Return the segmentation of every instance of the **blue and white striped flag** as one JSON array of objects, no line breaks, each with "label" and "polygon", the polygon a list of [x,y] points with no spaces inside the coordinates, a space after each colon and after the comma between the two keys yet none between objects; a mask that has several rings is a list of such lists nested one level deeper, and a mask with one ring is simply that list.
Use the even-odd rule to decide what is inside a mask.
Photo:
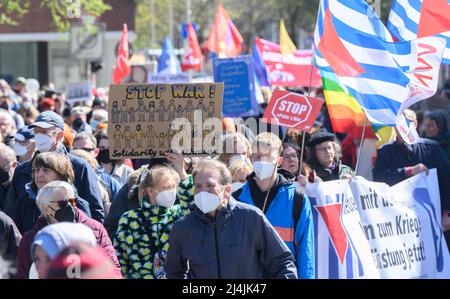
[{"label": "blue and white striped flag", "polygon": [[394,43],[387,29],[368,4],[362,0],[321,0],[318,16],[314,41],[315,63],[320,70],[336,73],[340,85],[358,101],[372,124],[395,126],[397,117],[402,111],[416,102],[431,96],[436,92],[441,60],[446,43],[444,39],[437,37],[429,37],[407,42]]},{"label": "blue and white striped flag", "polygon": [[[400,41],[410,41],[418,38],[419,26],[421,20],[423,0],[393,0],[392,8],[390,14],[387,27],[395,38]],[[446,64],[450,64],[450,30],[437,35],[444,38],[447,40],[447,46],[443,54],[442,63]],[[450,1],[444,0],[444,5],[450,6]],[[436,27],[436,22],[431,20],[430,20]],[[438,1],[433,1],[435,7]],[[450,16],[446,15],[449,19]]]}]

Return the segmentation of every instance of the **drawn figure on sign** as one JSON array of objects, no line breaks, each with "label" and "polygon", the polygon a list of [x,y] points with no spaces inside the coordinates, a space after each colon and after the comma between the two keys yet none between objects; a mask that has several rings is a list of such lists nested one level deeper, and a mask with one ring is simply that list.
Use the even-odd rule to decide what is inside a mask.
[{"label": "drawn figure on sign", "polygon": [[134,137],[136,140],[136,144],[138,148],[142,148],[142,141],[145,137],[145,133],[141,130],[141,126],[139,123],[136,127],[136,131],[134,135]]},{"label": "drawn figure on sign", "polygon": [[205,125],[202,131],[203,138],[204,138],[209,134],[211,129],[209,125]]},{"label": "drawn figure on sign", "polygon": [[214,101],[210,101],[208,107],[208,113],[207,111],[208,118],[210,118],[214,117],[215,109],[214,105]]},{"label": "drawn figure on sign", "polygon": [[181,105],[178,105],[176,112],[177,118],[182,118],[183,116],[184,109],[183,108]]},{"label": "drawn figure on sign", "polygon": [[176,107],[174,103],[174,99],[171,99],[170,102],[168,109],[168,120],[171,122],[175,119]]},{"label": "drawn figure on sign", "polygon": [[192,100],[188,100],[187,103],[187,104],[184,110],[186,113],[186,117],[191,123],[193,120],[193,114],[194,108],[192,102]]},{"label": "drawn figure on sign", "polygon": [[134,107],[131,107],[129,112],[130,116],[129,114],[130,118],[129,116],[129,122],[136,122],[136,117],[135,119],[136,111]]},{"label": "drawn figure on sign", "polygon": [[115,124],[120,123],[120,110],[118,106],[118,102],[114,100],[112,110],[111,112],[112,116],[112,123]]},{"label": "drawn figure on sign", "polygon": [[115,129],[113,137],[114,141],[114,146],[115,148],[119,148],[122,147],[121,138],[122,140],[122,134],[120,128],[121,130],[121,125],[115,125]]},{"label": "drawn figure on sign", "polygon": [[199,104],[197,105],[196,110],[201,110],[202,114],[202,121],[204,120],[207,112],[206,106],[203,104],[203,100],[201,98],[199,101]]},{"label": "drawn figure on sign", "polygon": [[193,127],[193,138],[199,138],[201,135],[200,129],[199,131],[197,124],[196,126],[196,123]]},{"label": "drawn figure on sign", "polygon": [[144,103],[143,105],[143,100],[139,100],[138,103],[138,110],[139,116],[138,121],[141,122],[141,121],[145,122],[145,115],[146,109]]},{"label": "drawn figure on sign", "polygon": [[167,136],[168,144],[169,148],[171,144],[173,138],[176,134],[175,130],[173,130],[172,124],[171,124],[168,131]]},{"label": "drawn figure on sign", "polygon": [[159,121],[164,121],[165,119],[165,114],[167,111],[163,100],[161,100],[159,104],[158,110],[157,111],[159,114]]},{"label": "drawn figure on sign", "polygon": [[121,122],[124,123],[128,122],[128,115],[129,111],[128,109],[127,102],[126,100],[122,100],[122,105],[120,110],[121,112]]},{"label": "drawn figure on sign", "polygon": [[152,125],[148,125],[146,134],[145,134],[147,138],[147,147],[150,148],[154,148],[156,146],[155,143],[155,137],[157,137],[157,133],[154,130]]},{"label": "drawn figure on sign", "polygon": [[155,105],[154,101],[151,101],[149,104],[149,106],[147,110],[147,111],[149,114],[149,122],[154,122],[155,120]]},{"label": "drawn figure on sign", "polygon": [[130,148],[131,150],[132,146],[131,143],[131,139],[135,138],[134,137],[133,134],[130,130],[129,126],[126,126],[124,131],[123,136],[125,140],[125,147]]},{"label": "drawn figure on sign", "polygon": [[165,142],[167,134],[166,134],[162,132],[161,132],[158,137],[159,139],[159,148],[164,148],[165,144]]}]

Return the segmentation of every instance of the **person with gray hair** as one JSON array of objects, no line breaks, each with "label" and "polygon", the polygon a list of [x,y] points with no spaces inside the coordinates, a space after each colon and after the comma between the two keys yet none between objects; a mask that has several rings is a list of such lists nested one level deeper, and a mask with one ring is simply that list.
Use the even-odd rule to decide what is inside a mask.
[{"label": "person with gray hair", "polygon": [[4,210],[4,205],[9,188],[16,168],[18,164],[15,152],[12,148],[0,142],[0,210]]},{"label": "person with gray hair", "polygon": [[16,200],[26,197],[26,191],[24,186],[32,180],[32,163],[38,153],[49,152],[59,153],[67,156],[71,163],[74,171],[74,185],[77,190],[79,196],[88,202],[92,218],[102,223],[104,219],[104,209],[97,178],[94,171],[85,160],[67,153],[63,144],[64,138],[64,121],[59,115],[51,111],[47,111],[40,114],[36,120],[37,121],[28,127],[32,129],[35,136],[36,148],[36,154],[31,160],[20,164],[12,180],[4,206],[4,210],[8,215],[12,216],[16,213],[17,207]]},{"label": "person with gray hair", "polygon": [[231,175],[224,163],[211,159],[207,159],[200,162],[193,174],[195,190],[194,202],[195,206],[192,212],[173,225],[169,238],[169,247],[166,265],[167,278],[184,279],[188,278],[195,279],[260,279],[264,278],[281,279],[297,278],[297,271],[294,259],[289,249],[260,210],[249,205],[237,202],[231,195]]},{"label": "person with gray hair", "polygon": [[76,192],[73,186],[67,182],[59,181],[53,181],[41,188],[36,199],[36,204],[42,213],[36,224],[31,230],[24,234],[19,247],[17,258],[17,271],[16,278],[20,278],[24,279],[28,277],[32,262],[30,254],[33,241],[38,231],[50,224],[62,222],[82,223],[92,229],[98,245],[104,249],[116,266],[117,273],[120,273],[120,265],[109,237],[105,229],[102,224],[95,220],[90,218],[84,213],[76,207]]},{"label": "person with gray hair", "polygon": [[[407,144],[396,129],[397,136],[395,141],[384,145],[377,150],[377,155],[374,167],[372,170],[374,182],[383,182],[391,186],[409,178],[419,173],[424,172],[428,175],[430,169],[436,168],[440,195],[442,216],[441,220],[444,233],[448,246],[450,246],[450,163],[447,159],[444,152],[437,142],[429,139],[422,138],[415,144]],[[417,129],[417,115],[413,110],[405,109],[402,113],[406,119],[414,124],[414,129]]]},{"label": "person with gray hair", "polygon": [[12,145],[11,143],[15,134],[17,130],[15,122],[13,118],[9,113],[7,110],[0,108],[0,142],[2,142],[8,145]]}]

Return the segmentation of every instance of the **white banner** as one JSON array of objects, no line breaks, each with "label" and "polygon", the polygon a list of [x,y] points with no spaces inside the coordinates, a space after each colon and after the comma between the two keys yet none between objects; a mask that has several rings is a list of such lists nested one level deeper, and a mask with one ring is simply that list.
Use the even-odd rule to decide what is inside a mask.
[{"label": "white banner", "polygon": [[436,170],[432,169],[428,177],[422,173],[391,187],[383,183],[370,182],[361,177],[356,177],[350,182],[342,180],[308,185],[306,191],[311,202],[315,227],[316,265],[317,278],[450,278],[450,257],[441,228],[439,191]]}]

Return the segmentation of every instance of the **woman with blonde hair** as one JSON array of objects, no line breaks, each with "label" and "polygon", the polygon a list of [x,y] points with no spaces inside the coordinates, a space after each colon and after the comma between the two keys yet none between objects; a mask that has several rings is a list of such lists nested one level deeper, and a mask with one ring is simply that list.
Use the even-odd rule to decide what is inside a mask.
[{"label": "woman with blonde hair", "polygon": [[[167,154],[167,158],[172,162],[177,171],[169,166],[157,165],[146,171],[141,175],[139,190],[139,197],[142,201],[142,207],[129,211],[122,215],[114,240],[114,244],[122,269],[125,278],[142,279],[165,278],[165,262],[169,244],[169,234],[174,223],[185,215],[189,213],[189,206],[193,201],[193,185],[192,176],[186,174],[184,167],[184,160],[182,155],[176,154]],[[180,175],[184,183],[180,185]],[[178,198],[180,204],[175,204]]]}]

